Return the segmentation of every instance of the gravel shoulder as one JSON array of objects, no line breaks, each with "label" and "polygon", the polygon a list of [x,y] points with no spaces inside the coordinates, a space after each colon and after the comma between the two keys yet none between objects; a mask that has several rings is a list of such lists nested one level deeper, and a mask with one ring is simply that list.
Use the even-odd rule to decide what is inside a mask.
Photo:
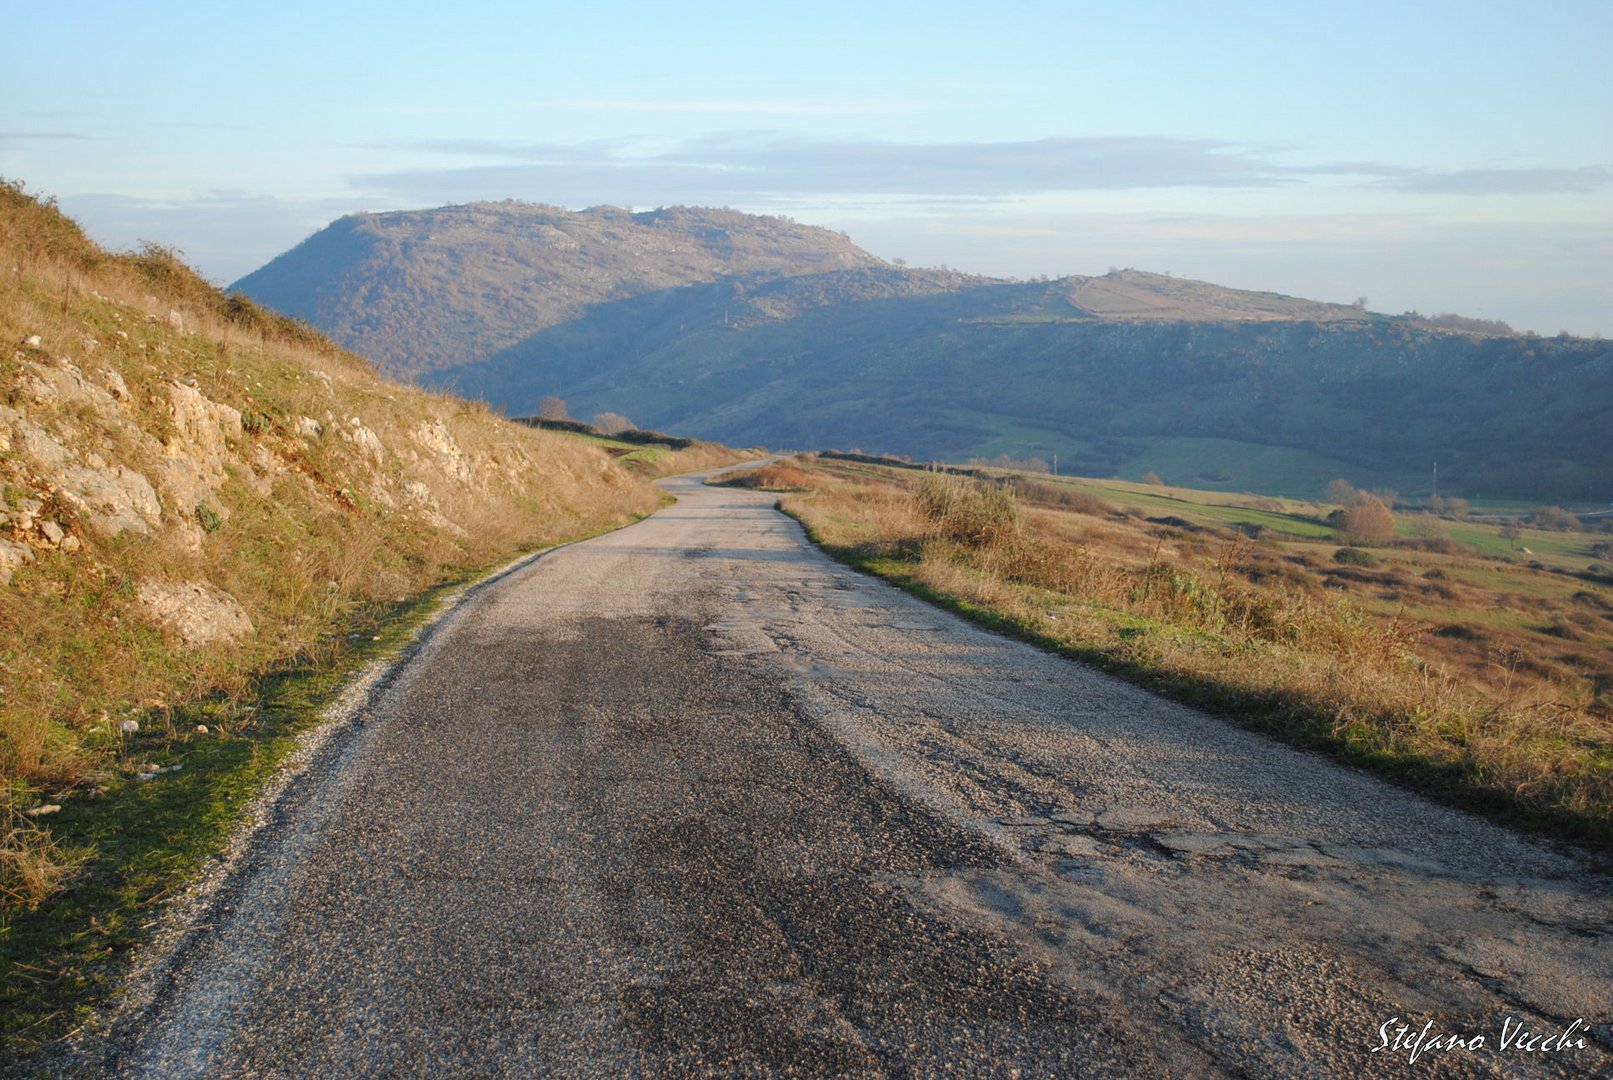
[{"label": "gravel shoulder", "polygon": [[[680,502],[642,522],[529,563],[459,608],[287,789],[225,883],[198,905],[86,1071],[119,1076],[911,1075],[1592,1075],[1613,1072],[1613,883],[1574,858],[963,622],[822,557],[763,494],[667,480]],[[1518,1028],[1547,1037],[1521,1049]]]}]

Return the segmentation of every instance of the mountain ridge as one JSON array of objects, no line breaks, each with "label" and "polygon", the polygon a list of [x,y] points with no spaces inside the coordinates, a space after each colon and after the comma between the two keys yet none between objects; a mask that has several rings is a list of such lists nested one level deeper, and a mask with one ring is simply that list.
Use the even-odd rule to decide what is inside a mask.
[{"label": "mountain ridge", "polygon": [[586,306],[675,285],[716,279],[885,265],[840,234],[792,221],[703,208],[672,207],[636,213],[607,205],[574,212],[551,206],[511,200],[342,217],[229,288],[320,328],[339,343],[363,353],[389,375],[409,377],[511,344],[532,331],[577,316]]}]

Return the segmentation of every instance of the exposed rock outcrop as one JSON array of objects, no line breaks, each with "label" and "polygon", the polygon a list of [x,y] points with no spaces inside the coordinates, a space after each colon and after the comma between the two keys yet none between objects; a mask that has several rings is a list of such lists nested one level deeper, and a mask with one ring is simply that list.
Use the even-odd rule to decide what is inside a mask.
[{"label": "exposed rock outcrop", "polygon": [[229,594],[217,588],[197,582],[171,583],[153,580],[140,583],[138,597],[139,605],[150,618],[175,632],[188,648],[237,639],[253,632],[253,626],[244,608]]}]

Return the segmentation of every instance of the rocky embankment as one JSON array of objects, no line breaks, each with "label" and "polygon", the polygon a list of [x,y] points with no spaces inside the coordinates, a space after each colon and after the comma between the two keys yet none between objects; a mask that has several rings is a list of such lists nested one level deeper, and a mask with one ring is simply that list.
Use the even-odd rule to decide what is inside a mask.
[{"label": "rocky embankment", "polygon": [[52,207],[7,184],[0,191],[0,625],[8,644],[0,652],[0,768],[13,806],[70,787],[89,772],[121,717],[233,684],[282,659],[303,653],[367,605],[398,601],[455,572],[629,519],[658,503],[652,486],[587,439],[510,424],[483,406],[391,383],[305,327],[219,293],[164,250],[117,256],[100,251]]}]

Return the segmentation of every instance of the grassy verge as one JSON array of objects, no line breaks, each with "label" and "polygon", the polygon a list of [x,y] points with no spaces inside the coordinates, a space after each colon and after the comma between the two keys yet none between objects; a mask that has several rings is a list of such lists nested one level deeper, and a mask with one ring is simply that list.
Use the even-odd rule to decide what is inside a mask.
[{"label": "grassy verge", "polygon": [[[1226,716],[1245,726],[1366,768],[1453,805],[1604,853],[1613,852],[1613,730],[1608,721],[1606,691],[1566,668],[1488,662],[1472,679],[1456,668],[1473,635],[1502,632],[1482,622],[1501,594],[1477,591],[1484,573],[1509,572],[1511,590],[1578,588],[1554,575],[1496,564],[1469,566],[1446,555],[1388,549],[1368,572],[1316,557],[1317,542],[1265,542],[1184,522],[1160,525],[1094,502],[1073,513],[1002,498],[1007,489],[960,478],[820,466],[792,470],[781,506],[802,522],[812,539],[837,559],[986,625],[1117,674],[1167,696]],[[1385,609],[1382,586],[1426,581],[1434,596],[1418,596],[1464,633],[1439,634],[1433,624],[1408,618],[1404,599]],[[1435,578],[1413,577],[1391,560],[1428,562]]]}]

